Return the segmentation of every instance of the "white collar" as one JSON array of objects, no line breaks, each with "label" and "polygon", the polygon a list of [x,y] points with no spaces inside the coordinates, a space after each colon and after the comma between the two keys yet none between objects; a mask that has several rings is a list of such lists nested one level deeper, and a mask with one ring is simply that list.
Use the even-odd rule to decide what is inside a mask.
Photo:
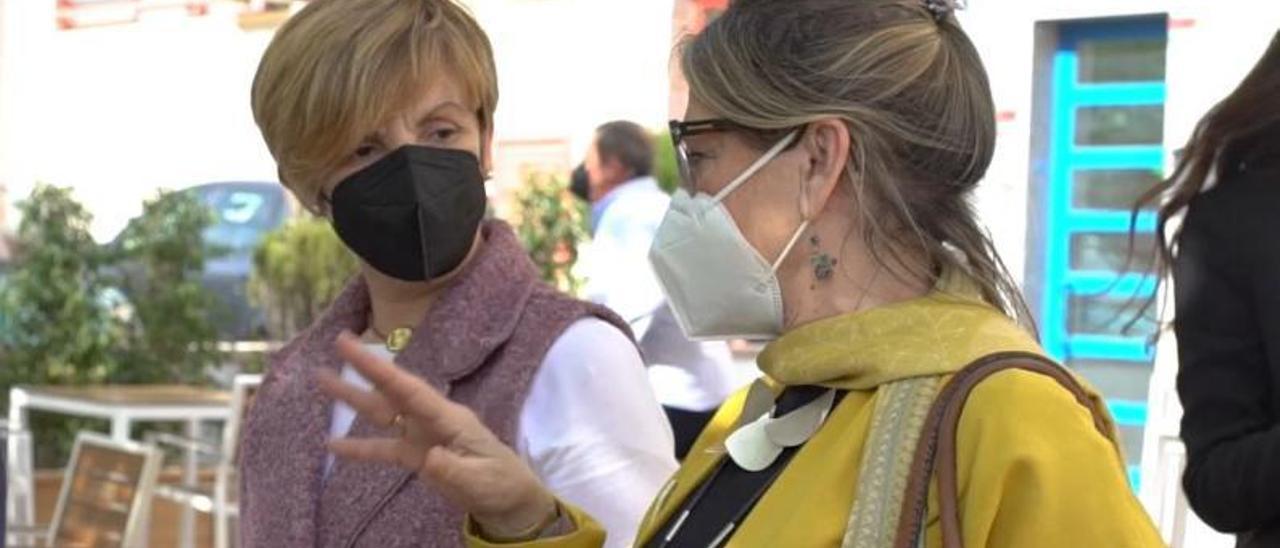
[{"label": "white collar", "polygon": [[831,389],[812,401],[780,417],[772,417],[775,395],[762,381],[756,381],[750,389],[737,428],[725,441],[726,451],[736,464],[747,471],[756,472],[769,467],[786,448],[799,446],[807,441],[818,431],[829,415],[835,401],[836,391]]}]

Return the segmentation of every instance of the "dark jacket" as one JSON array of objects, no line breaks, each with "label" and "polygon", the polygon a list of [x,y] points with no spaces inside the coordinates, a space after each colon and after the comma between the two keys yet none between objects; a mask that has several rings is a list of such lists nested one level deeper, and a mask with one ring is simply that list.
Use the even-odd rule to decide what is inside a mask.
[{"label": "dark jacket", "polygon": [[1280,547],[1280,153],[1233,166],[1213,188],[1197,197],[1188,208],[1174,270],[1176,305],[1175,327],[1178,339],[1180,365],[1177,386],[1184,408],[1181,434],[1188,450],[1188,464],[1182,481],[1191,506],[1206,523],[1224,532],[1238,533],[1239,547]]}]

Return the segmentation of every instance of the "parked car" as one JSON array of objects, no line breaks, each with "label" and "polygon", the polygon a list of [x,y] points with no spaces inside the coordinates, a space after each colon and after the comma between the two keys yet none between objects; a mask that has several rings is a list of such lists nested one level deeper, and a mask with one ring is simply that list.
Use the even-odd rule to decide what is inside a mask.
[{"label": "parked car", "polygon": [[205,284],[213,293],[225,314],[217,327],[224,340],[260,339],[265,337],[265,316],[262,311],[251,306],[248,299],[247,284],[253,265],[253,252],[265,236],[286,222],[294,213],[293,202],[282,186],[275,183],[245,182],[207,183],[184,191],[194,194],[214,212],[215,221],[204,233],[205,246],[224,252],[206,263],[203,279]]}]

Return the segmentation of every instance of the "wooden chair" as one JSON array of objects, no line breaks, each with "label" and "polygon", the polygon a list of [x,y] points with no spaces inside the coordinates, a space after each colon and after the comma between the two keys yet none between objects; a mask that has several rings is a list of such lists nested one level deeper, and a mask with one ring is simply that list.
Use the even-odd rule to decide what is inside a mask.
[{"label": "wooden chair", "polygon": [[36,546],[99,548],[134,547],[145,545],[147,534],[143,526],[159,470],[161,455],[155,447],[131,442],[119,442],[97,433],[81,432],[76,438],[70,462],[67,466],[52,521],[47,528],[28,528],[8,531],[11,536],[20,539],[37,539]]},{"label": "wooden chair", "polygon": [[198,484],[159,484],[154,491],[156,496],[213,516],[215,548],[231,548],[239,517],[238,496],[238,479],[240,436],[242,426],[255,394],[262,381],[262,375],[237,375],[233,382],[231,405],[232,413],[224,429],[220,446],[165,433],[150,433],[145,437],[148,441],[162,447],[167,447],[184,451],[191,451],[216,459],[215,480],[211,490]]}]

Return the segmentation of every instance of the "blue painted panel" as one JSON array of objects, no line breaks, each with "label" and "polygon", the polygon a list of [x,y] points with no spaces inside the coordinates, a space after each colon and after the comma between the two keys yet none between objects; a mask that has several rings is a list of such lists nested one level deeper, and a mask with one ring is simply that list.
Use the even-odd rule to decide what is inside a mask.
[{"label": "blue painted panel", "polygon": [[1059,27],[1059,48],[1074,50],[1080,40],[1119,39],[1164,38],[1167,34],[1167,20],[1164,16],[1133,18],[1119,20],[1110,20],[1103,23],[1095,23],[1087,22],[1076,24],[1067,24]]},{"label": "blue painted panel", "polygon": [[1067,353],[1065,342],[1066,336],[1065,309],[1067,300],[1065,280],[1069,265],[1069,226],[1065,217],[1071,203],[1071,187],[1073,163],[1073,138],[1075,131],[1074,105],[1070,92],[1074,85],[1077,71],[1077,56],[1073,48],[1063,46],[1055,55],[1053,68],[1052,129],[1051,145],[1049,154],[1050,180],[1047,196],[1045,224],[1048,237],[1045,246],[1044,298],[1042,304],[1042,343],[1049,355],[1058,360],[1065,360]]},{"label": "blue painted panel", "polygon": [[1156,287],[1156,277],[1132,273],[1119,276],[1114,272],[1108,271],[1071,271],[1067,277],[1067,284],[1073,294],[1101,295],[1105,294],[1110,297],[1121,298],[1127,298],[1131,297],[1146,298],[1154,294]]},{"label": "blue painted panel", "polygon": [[1076,85],[1070,90],[1077,107],[1162,105],[1166,98],[1166,85],[1162,82],[1148,82],[1144,83],[1083,84]]},{"label": "blue painted panel", "polygon": [[[1154,350],[1144,336],[1133,337],[1071,333],[1067,307],[1073,295],[1094,295],[1120,299],[1145,299],[1155,294],[1156,280],[1151,276],[1137,273],[1123,274],[1107,271],[1077,271],[1071,269],[1072,235],[1087,233],[1124,234],[1133,229],[1150,234],[1156,227],[1155,214],[1141,213],[1135,222],[1128,211],[1074,208],[1072,204],[1073,186],[1077,170],[1162,170],[1166,158],[1162,144],[1110,146],[1076,146],[1076,117],[1081,108],[1162,105],[1166,99],[1165,82],[1080,82],[1077,46],[1083,41],[1150,39],[1164,39],[1167,33],[1167,17],[1149,17],[1061,25],[1059,29],[1059,47],[1053,58],[1050,147],[1048,152],[1049,186],[1043,206],[1046,237],[1044,244],[1044,298],[1041,307],[1042,344],[1050,355],[1064,362],[1072,358],[1130,362],[1135,367],[1149,367]],[[1147,419],[1147,407],[1144,401],[1108,400],[1109,409],[1120,425],[1142,428]],[[1127,469],[1130,484],[1136,491],[1141,483],[1139,468],[1135,464]]]},{"label": "blue painted panel", "polygon": [[1121,337],[1102,335],[1073,334],[1068,337],[1066,348],[1069,357],[1083,359],[1101,359],[1121,361],[1150,362],[1153,358],[1153,349],[1143,337]]},{"label": "blue painted panel", "polygon": [[1148,413],[1148,408],[1145,402],[1115,399],[1109,399],[1106,403],[1117,425],[1122,426],[1142,426],[1146,424]]},{"label": "blue painted panel", "polygon": [[[1121,146],[1068,146],[1069,153],[1064,155],[1070,169],[1162,169],[1164,160],[1164,151],[1161,145],[1144,146],[1125,145]],[[1055,139],[1062,138],[1070,144],[1075,132],[1062,135],[1055,130]]]},{"label": "blue painted panel", "polygon": [[[1129,233],[1134,220],[1130,212],[1122,211],[1090,210],[1072,210],[1067,216],[1067,224],[1066,228],[1068,238],[1072,233],[1088,232],[1093,233]],[[1140,213],[1136,220],[1137,232],[1154,232],[1158,219],[1154,213]]]}]

